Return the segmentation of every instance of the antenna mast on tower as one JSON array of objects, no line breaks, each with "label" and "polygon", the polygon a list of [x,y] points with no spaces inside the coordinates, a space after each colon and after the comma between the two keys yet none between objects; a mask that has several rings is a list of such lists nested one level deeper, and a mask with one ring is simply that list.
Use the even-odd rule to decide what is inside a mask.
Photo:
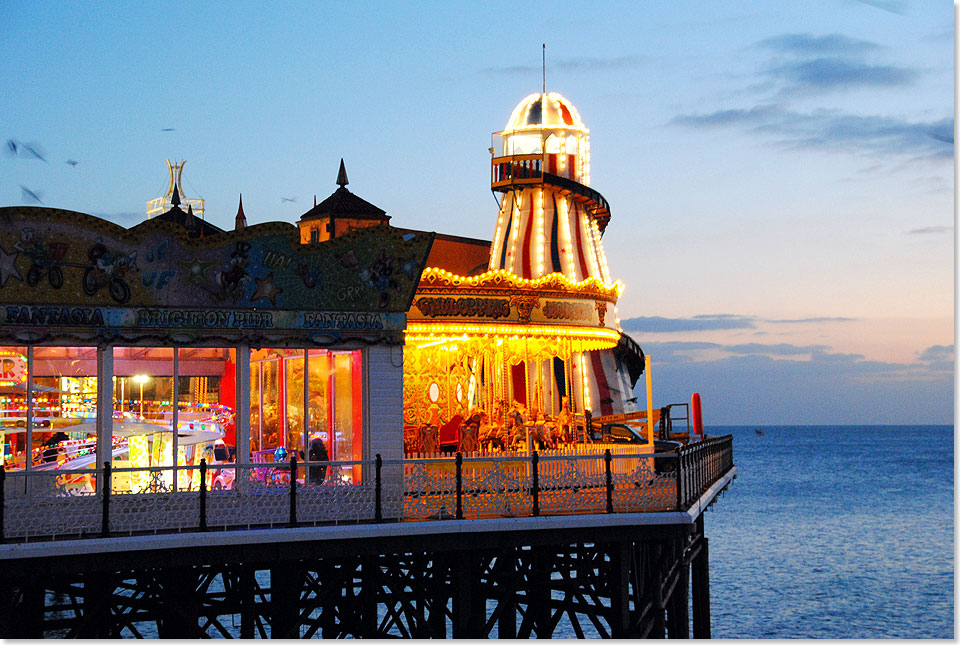
[{"label": "antenna mast on tower", "polygon": [[542,45],[542,64],[543,86],[543,95],[546,95],[545,84],[545,42]]}]

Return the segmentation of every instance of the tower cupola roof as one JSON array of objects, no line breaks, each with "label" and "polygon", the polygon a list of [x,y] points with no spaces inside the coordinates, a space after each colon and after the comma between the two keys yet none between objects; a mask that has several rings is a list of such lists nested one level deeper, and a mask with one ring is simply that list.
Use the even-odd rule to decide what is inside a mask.
[{"label": "tower cupola roof", "polygon": [[504,130],[504,134],[512,131],[547,128],[558,128],[587,131],[575,106],[567,99],[556,92],[549,92],[545,94],[534,93],[527,96],[515,107]]}]

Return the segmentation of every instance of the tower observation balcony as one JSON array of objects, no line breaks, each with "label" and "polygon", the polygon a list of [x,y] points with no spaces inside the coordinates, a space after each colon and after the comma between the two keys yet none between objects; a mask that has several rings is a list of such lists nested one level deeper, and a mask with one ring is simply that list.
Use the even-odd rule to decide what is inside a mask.
[{"label": "tower observation balcony", "polygon": [[534,154],[519,154],[493,157],[491,161],[491,190],[504,193],[519,188],[527,188],[539,185],[549,186],[556,189],[562,194],[569,194],[587,210],[596,222],[602,234],[611,217],[609,203],[599,192],[567,177],[544,170],[544,166],[551,171],[555,166],[548,157],[545,165],[543,154],[538,153]]}]

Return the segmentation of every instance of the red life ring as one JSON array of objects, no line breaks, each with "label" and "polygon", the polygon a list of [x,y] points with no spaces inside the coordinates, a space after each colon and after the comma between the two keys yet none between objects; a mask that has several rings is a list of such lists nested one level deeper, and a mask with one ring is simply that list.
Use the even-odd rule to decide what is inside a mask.
[{"label": "red life ring", "polygon": [[691,419],[693,427],[693,432],[698,435],[703,435],[703,429],[701,409],[701,401],[699,393],[693,393],[691,399]]}]

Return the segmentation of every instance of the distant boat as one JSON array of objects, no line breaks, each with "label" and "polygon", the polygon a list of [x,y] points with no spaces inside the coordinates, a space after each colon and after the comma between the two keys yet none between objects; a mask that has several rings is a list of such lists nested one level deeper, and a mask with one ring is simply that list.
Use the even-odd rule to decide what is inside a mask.
[{"label": "distant boat", "polygon": [[764,436],[764,432],[760,429],[755,429],[755,433],[760,436]]}]

